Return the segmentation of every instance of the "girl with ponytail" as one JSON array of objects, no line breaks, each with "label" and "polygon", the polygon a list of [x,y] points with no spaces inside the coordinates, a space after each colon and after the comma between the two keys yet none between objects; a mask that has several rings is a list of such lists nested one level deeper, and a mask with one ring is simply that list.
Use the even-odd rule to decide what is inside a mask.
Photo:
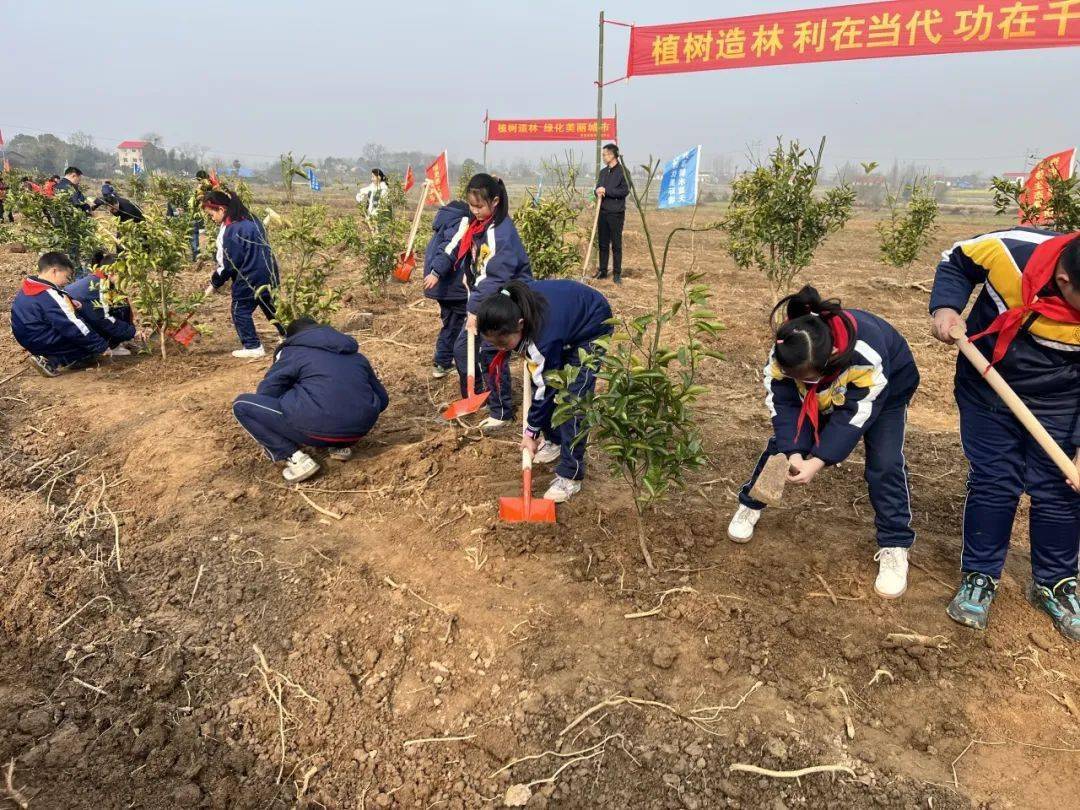
[{"label": "girl with ponytail", "polygon": [[534,389],[521,444],[538,464],[558,461],[554,478],[544,497],[561,504],[580,491],[585,471],[585,441],[579,420],[573,419],[556,427],[551,424],[555,406],[555,391],[546,383],[545,374],[569,365],[581,367],[568,390],[576,396],[585,396],[595,388],[594,370],[580,365],[580,350],[594,352],[596,340],[611,334],[611,308],[605,296],[589,286],[571,280],[544,280],[528,283],[513,280],[482,302],[477,311],[477,328],[484,341],[499,350],[499,360],[510,353],[522,355],[529,363]]},{"label": "girl with ponytail", "polygon": [[217,266],[206,289],[206,295],[212,295],[230,281],[232,298],[231,315],[243,348],[231,352],[234,357],[247,359],[261,357],[266,354],[256,330],[252,316],[256,308],[261,309],[280,335],[284,333],[277,321],[270,289],[278,285],[278,266],[272,252],[262,224],[250,214],[237,194],[219,189],[208,191],[203,197],[202,208],[219,227],[217,242]]},{"label": "girl with ponytail", "polygon": [[877,532],[879,570],[874,590],[884,598],[898,598],[907,589],[907,551],[914,541],[906,465],[903,452],[907,407],[918,386],[919,376],[910,348],[901,334],[885,320],[865,311],[844,309],[838,300],[825,300],[809,285],[780,301],[772,311],[772,323],[776,325],[772,348],[763,375],[774,433],[739,496],[740,505],[727,530],[733,542],[748,543],[766,504],[751,497],[751,490],[768,459],[779,452],[788,457],[788,483],[807,484],[823,469],[847,459],[861,438],[866,450],[865,474]]},{"label": "girl with ponytail", "polygon": [[[466,200],[470,214],[461,218],[456,232],[443,250],[451,260],[454,272],[461,272],[469,292],[466,304],[466,322],[454,345],[454,359],[458,372],[462,396],[466,395],[468,369],[467,332],[477,335],[477,313],[482,303],[515,281],[532,281],[530,262],[509,212],[509,202],[506,187],[501,179],[485,173],[473,175],[467,186]],[[513,420],[515,408],[511,393],[510,374],[504,359],[498,359],[494,347],[486,341],[481,341],[477,355],[479,368],[473,371],[477,380],[483,379],[486,389],[491,391],[488,401],[489,415],[479,426],[488,429],[501,428]],[[432,279],[433,286],[439,279]]]}]

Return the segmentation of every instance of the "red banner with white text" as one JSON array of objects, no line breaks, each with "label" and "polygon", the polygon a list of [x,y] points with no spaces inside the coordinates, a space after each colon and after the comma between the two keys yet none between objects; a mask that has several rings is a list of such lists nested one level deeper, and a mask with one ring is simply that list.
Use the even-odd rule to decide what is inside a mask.
[{"label": "red banner with white text", "polygon": [[447,152],[444,150],[425,170],[425,177],[430,180],[425,205],[444,205],[451,200],[448,170]]},{"label": "red banner with white text", "polygon": [[[597,118],[556,118],[554,119],[488,119],[487,141],[553,141],[596,140],[598,132]],[[603,118],[599,137],[614,141],[617,137],[617,120],[613,118]]]},{"label": "red banner with white text", "polygon": [[872,58],[1070,46],[1080,45],[1080,0],[895,0],[674,24],[632,27],[626,76],[645,75]]}]

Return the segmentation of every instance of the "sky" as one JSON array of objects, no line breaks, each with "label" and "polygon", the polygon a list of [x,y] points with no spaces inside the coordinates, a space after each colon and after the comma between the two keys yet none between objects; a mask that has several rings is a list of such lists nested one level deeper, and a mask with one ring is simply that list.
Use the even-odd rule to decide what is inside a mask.
[{"label": "sky", "polygon": [[[376,142],[390,149],[449,150],[452,160],[480,157],[484,110],[497,119],[596,115],[597,19],[601,6],[609,19],[648,25],[831,5],[828,0],[730,0],[703,2],[536,0],[418,0],[390,3],[379,0],[225,0],[203,5],[115,0],[27,2],[0,0],[0,130],[8,140],[15,134],[88,132],[103,149],[150,131],[162,134],[166,145],[201,144],[217,155],[257,166],[288,150],[312,157],[361,155],[365,143]],[[847,161],[913,162],[958,173],[1023,170],[1026,155],[1050,153],[1080,143],[1080,104],[1076,104],[1080,47],[869,60],[641,77],[605,88],[606,115],[618,107],[621,147],[633,160],[669,156],[701,143],[704,163],[724,154],[741,166],[781,135],[815,144],[825,134],[827,166]],[[606,79],[624,74],[629,32],[609,25],[606,34]],[[549,156],[575,145],[490,144],[491,161]]]}]

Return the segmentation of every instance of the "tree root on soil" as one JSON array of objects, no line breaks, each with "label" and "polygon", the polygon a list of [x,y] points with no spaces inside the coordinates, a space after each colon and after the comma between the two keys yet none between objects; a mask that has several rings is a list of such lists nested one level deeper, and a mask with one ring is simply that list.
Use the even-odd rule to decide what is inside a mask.
[{"label": "tree root on soil", "polygon": [[593,714],[604,709],[626,704],[642,707],[661,708],[680,718],[688,721],[707,733],[717,736],[718,732],[709,726],[719,720],[721,713],[736,710],[764,683],[758,680],[735,704],[701,707],[695,708],[685,712],[665,703],[619,695],[615,695],[600,702],[581,713],[559,733],[558,739],[562,739],[574,728]]},{"label": "tree root on soil", "polygon": [[697,593],[695,588],[688,586],[682,586],[669,589],[660,594],[660,598],[656,607],[646,611],[623,614],[625,619],[635,619],[658,615],[661,611],[667,596],[674,593]]},{"label": "tree root on soil", "polygon": [[492,778],[518,764],[551,756],[568,759],[549,776],[526,783],[511,784],[504,795],[504,807],[524,807],[532,796],[532,788],[545,784],[553,784],[561,773],[568,768],[581,762],[592,759],[605,753],[607,743],[613,739],[624,740],[624,735],[618,733],[609,735],[595,745],[576,751],[564,753],[549,750],[540,754],[523,757],[512,761],[493,773],[489,778]]},{"label": "tree root on soil", "polygon": [[297,692],[314,706],[320,702],[314,697],[284,674],[270,667],[265,656],[257,644],[252,646],[258,660],[256,668],[260,675],[266,690],[278,712],[278,731],[280,743],[280,756],[279,769],[275,783],[280,784],[284,771],[286,752],[286,720],[293,720],[295,716],[284,707],[284,688],[287,686]]},{"label": "tree root on soil", "polygon": [[5,774],[5,778],[4,793],[7,799],[23,810],[29,808],[29,801],[20,790],[15,787],[13,783],[14,774],[15,760],[11,759],[8,764]]},{"label": "tree root on soil", "polygon": [[846,773],[853,777],[857,776],[855,772],[847,766],[836,764],[811,766],[796,770],[777,771],[743,763],[735,763],[729,766],[729,772],[744,772],[757,775],[775,778],[795,779],[812,774],[832,772]]}]

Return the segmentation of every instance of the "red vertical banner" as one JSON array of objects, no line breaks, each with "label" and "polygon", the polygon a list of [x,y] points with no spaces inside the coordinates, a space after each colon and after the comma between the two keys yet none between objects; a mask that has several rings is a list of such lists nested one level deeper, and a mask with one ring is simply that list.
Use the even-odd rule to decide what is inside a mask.
[{"label": "red vertical banner", "polygon": [[[1049,179],[1055,177],[1066,179],[1073,177],[1076,149],[1072,148],[1049,156],[1040,161],[1029,175],[1019,200],[1022,207],[1031,207],[1037,210],[1045,206],[1050,197]],[[1038,214],[1026,220],[1021,210],[1020,217],[1020,225],[1039,225],[1047,221],[1048,217]]]},{"label": "red vertical banner", "polygon": [[444,205],[451,199],[448,171],[447,153],[445,150],[435,161],[426,168],[425,175],[431,182],[428,193],[426,204],[431,205]]},{"label": "red vertical banner", "polygon": [[[551,118],[547,119],[487,119],[487,141],[588,141],[597,139],[598,127],[597,118]],[[600,130],[600,137],[607,140],[617,140],[617,124],[615,118],[603,118]]]},{"label": "red vertical banner", "polygon": [[627,75],[649,75],[842,60],[1001,50],[1042,48],[1080,45],[1080,0],[895,0],[666,25],[634,26],[631,30]]},{"label": "red vertical banner", "polygon": [[415,182],[414,175],[411,165],[409,165],[406,172],[403,183],[403,191],[406,193],[412,188]]}]

